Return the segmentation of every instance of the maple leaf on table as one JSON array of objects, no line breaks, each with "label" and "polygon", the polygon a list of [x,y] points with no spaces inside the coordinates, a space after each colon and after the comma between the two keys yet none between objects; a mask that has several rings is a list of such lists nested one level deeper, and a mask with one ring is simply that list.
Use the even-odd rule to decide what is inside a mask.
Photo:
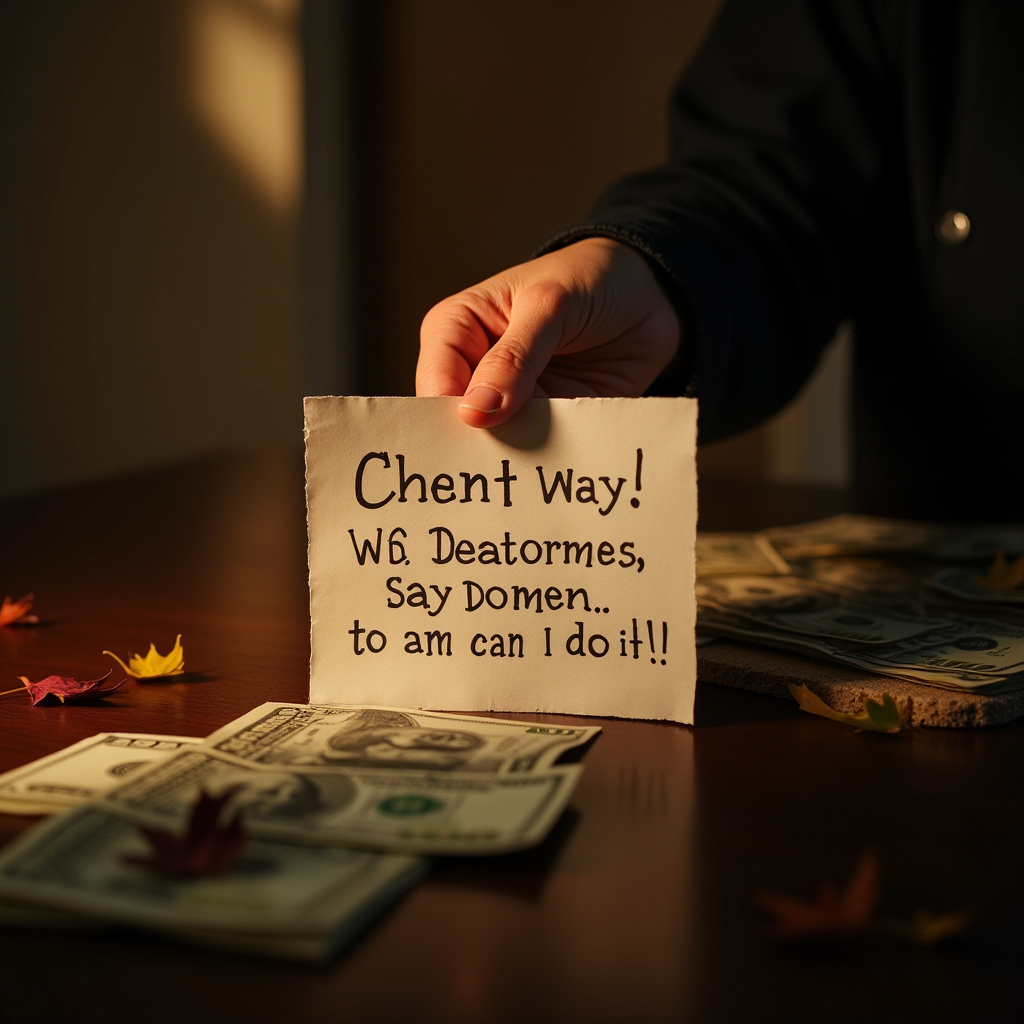
[{"label": "maple leaf on table", "polygon": [[798,940],[816,938],[834,938],[866,931],[874,920],[879,897],[879,872],[876,857],[870,852],[866,852],[858,863],[846,888],[839,893],[830,885],[821,885],[816,901],[808,901],[785,895],[772,893],[759,893],[756,898],[757,905],[774,916],[772,930],[776,937],[786,940]]},{"label": "maple leaf on table", "polygon": [[922,946],[931,946],[961,933],[970,925],[973,916],[968,912],[956,912],[934,915],[923,909],[918,909],[909,922],[890,920],[881,923],[882,929],[892,934]]},{"label": "maple leaf on table", "polygon": [[102,686],[112,673],[112,669],[97,679],[85,681],[68,676],[52,675],[33,683],[25,676],[18,677],[24,685],[12,690],[4,691],[0,696],[26,691],[33,705],[37,705],[47,697],[54,696],[62,703],[85,699],[96,699],[104,697],[120,687],[125,679],[106,687]]},{"label": "maple leaf on table", "polygon": [[897,733],[901,730],[906,707],[901,707],[889,693],[883,694],[881,703],[868,697],[864,703],[864,711],[857,713],[848,713],[837,711],[820,698],[805,684],[796,685],[789,684],[790,691],[802,710],[849,725],[861,730],[888,733]]},{"label": "maple leaf on table", "polygon": [[975,576],[975,580],[984,588],[995,592],[1008,593],[1018,589],[1024,582],[1024,554],[1008,564],[1002,551],[1000,550],[985,576]]},{"label": "maple leaf on table", "polygon": [[38,615],[30,614],[34,601],[34,595],[29,594],[14,602],[9,596],[4,598],[3,602],[0,606],[0,627],[12,625],[34,625],[39,623]]},{"label": "maple leaf on table", "polygon": [[112,657],[128,675],[140,681],[183,674],[185,670],[183,650],[181,643],[181,635],[179,634],[171,651],[166,655],[160,655],[152,642],[148,652],[144,657],[138,654],[130,655],[127,666],[115,653],[104,649],[103,654]]},{"label": "maple leaf on table", "polygon": [[138,827],[149,843],[151,850],[148,856],[124,855],[124,862],[145,866],[159,873],[177,878],[221,876],[240,854],[247,840],[239,812],[235,813],[225,826],[221,826],[219,820],[225,804],[234,796],[235,787],[215,798],[203,791],[193,806],[185,833],[181,836],[162,830]]}]

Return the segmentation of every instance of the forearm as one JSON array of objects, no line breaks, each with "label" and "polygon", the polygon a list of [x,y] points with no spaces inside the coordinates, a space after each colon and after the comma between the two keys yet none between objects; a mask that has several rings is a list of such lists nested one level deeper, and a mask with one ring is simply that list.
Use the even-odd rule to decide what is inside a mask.
[{"label": "forearm", "polygon": [[685,376],[664,383],[700,397],[702,440],[737,432],[771,414],[793,395],[809,373],[840,319],[848,315],[865,249],[891,124],[885,110],[886,74],[868,3],[748,2],[729,3],[705,47],[681,81],[673,97],[673,156],[663,168],[630,177],[607,190],[588,221],[548,240],[542,252],[591,234],[611,236],[636,247],[660,268],[663,282],[684,320],[690,357]]}]

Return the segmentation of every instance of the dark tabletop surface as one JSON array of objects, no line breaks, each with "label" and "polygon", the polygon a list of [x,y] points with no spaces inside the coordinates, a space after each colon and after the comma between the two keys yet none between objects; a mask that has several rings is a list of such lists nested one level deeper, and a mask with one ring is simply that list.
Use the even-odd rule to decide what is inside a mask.
[{"label": "dark tabletop surface", "polygon": [[[529,719],[599,723],[605,731],[590,752],[570,810],[541,848],[492,859],[439,861],[431,875],[335,962],[321,968],[205,951],[138,934],[82,935],[0,929],[0,1018],[3,1022],[326,1021],[964,1021],[1021,1019],[1024,722],[987,730],[920,729],[897,737],[863,734],[801,712],[789,702],[699,684],[695,726],[533,715]],[[219,458],[0,504],[0,596],[35,592],[43,626],[0,631],[0,689],[56,672],[94,679],[110,665],[100,651],[167,650],[182,632],[189,674],[167,682],[127,686],[103,704],[32,708],[22,695],[0,698],[0,772],[102,730],[203,735],[266,700],[305,701],[309,650],[301,455],[285,451]],[[812,897],[821,882],[844,883],[866,849],[875,850],[881,867],[883,915],[907,919],[916,910],[973,912],[974,924],[963,936],[925,949],[882,936],[800,948],[771,940],[753,901],[761,889]],[[814,518],[850,508],[850,497],[834,492],[702,480],[701,528],[744,529]],[[19,833],[32,820],[0,814],[0,843]]]}]

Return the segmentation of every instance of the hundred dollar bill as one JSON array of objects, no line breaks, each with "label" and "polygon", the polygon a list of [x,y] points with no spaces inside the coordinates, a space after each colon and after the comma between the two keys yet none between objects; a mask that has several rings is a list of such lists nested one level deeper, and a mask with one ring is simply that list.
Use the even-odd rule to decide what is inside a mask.
[{"label": "hundred dollar bill", "polygon": [[964,616],[949,616],[943,626],[931,632],[899,642],[865,650],[843,652],[843,660],[878,665],[888,671],[896,670],[919,677],[926,672],[930,680],[952,675],[965,684],[1008,683],[1024,685],[1024,629],[1004,623]]},{"label": "hundred dollar bill", "polygon": [[[985,622],[983,631],[979,619],[969,626],[962,622],[947,622],[943,627],[896,643],[868,647],[849,645],[841,646],[832,640],[775,631],[713,609],[703,608],[698,615],[698,627],[716,635],[746,642],[825,658],[869,672],[952,689],[997,692],[1024,687],[1024,672],[1013,661],[1019,636],[1006,637],[1005,631],[1023,633],[1001,623]],[[988,661],[969,653],[986,649],[998,653]]]},{"label": "hundred dollar bill", "polygon": [[283,704],[268,702],[211,734],[204,745],[216,750],[257,764],[446,772],[499,773],[525,773],[547,768],[564,753],[587,742],[601,731],[598,727],[563,727],[414,710],[367,706]]},{"label": "hundred dollar bill", "polygon": [[970,603],[983,603],[1024,607],[1024,589],[1016,588],[1012,590],[997,590],[983,585],[977,573],[964,568],[950,568],[940,571],[927,579],[926,585],[936,590]]},{"label": "hundred dollar bill", "polygon": [[712,636],[735,639],[756,645],[800,652],[808,652],[830,656],[835,647],[836,641],[810,635],[777,630],[708,606],[701,606],[698,610],[697,625],[700,630]]},{"label": "hundred dollar bill", "polygon": [[889,642],[922,633],[941,624],[941,620],[909,615],[891,609],[851,603],[835,590],[809,580],[793,577],[737,576],[698,580],[696,590],[698,604],[717,608],[773,629],[873,644]]},{"label": "hundred dollar bill", "polygon": [[789,574],[790,568],[764,535],[757,533],[698,533],[696,540],[696,563],[698,576],[734,574],[751,575],[768,575]]},{"label": "hundred dollar bill", "polygon": [[35,815],[52,814],[97,798],[118,785],[129,774],[186,747],[190,747],[203,742],[199,738],[145,734],[101,733],[82,740],[66,748],[0,775],[0,813]]},{"label": "hundred dollar bill", "polygon": [[927,544],[933,532],[927,523],[851,514],[842,514],[820,520],[788,526],[770,528],[764,531],[766,535],[786,559],[842,555],[846,554],[855,555],[919,551]]},{"label": "hundred dollar bill", "polygon": [[851,601],[892,608],[911,615],[926,616],[926,593],[923,588],[921,570],[890,559],[863,557],[836,556],[797,560],[793,564],[793,574],[805,579],[809,579],[844,595]]},{"label": "hundred dollar bill", "polygon": [[335,953],[425,874],[428,862],[419,858],[336,848],[297,845],[253,839],[223,876],[180,879],[157,874],[147,867],[126,862],[125,857],[145,855],[149,847],[135,824],[106,810],[87,805],[56,817],[22,835],[0,853],[0,920],[23,924],[48,924],[65,927],[75,922],[117,922],[166,933],[198,944],[301,959],[323,960]]},{"label": "hundred dollar bill", "polygon": [[893,553],[908,553],[949,561],[968,561],[993,558],[1000,550],[1008,555],[1024,551],[1024,524],[956,526],[851,514],[843,514],[812,522],[768,529],[764,532],[786,560],[841,555],[867,555]]},{"label": "hundred dollar bill", "polygon": [[254,835],[298,842],[349,845],[399,853],[465,855],[502,853],[538,844],[563,811],[582,769],[578,764],[518,775],[479,775],[370,770],[309,768],[301,771],[261,766],[203,749],[182,752],[131,779],[106,797],[107,804],[136,819],[164,828],[183,822],[202,791],[217,796],[232,794],[229,806],[241,810],[246,830]]}]

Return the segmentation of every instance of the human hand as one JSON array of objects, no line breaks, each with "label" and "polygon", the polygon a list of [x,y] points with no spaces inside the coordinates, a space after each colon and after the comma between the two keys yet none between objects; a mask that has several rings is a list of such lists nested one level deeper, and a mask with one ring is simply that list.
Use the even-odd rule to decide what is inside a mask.
[{"label": "human hand", "polygon": [[632,248],[610,239],[592,237],[512,268],[442,301],[428,312],[422,323],[416,394],[465,396],[459,406],[460,417],[470,426],[492,427],[508,419],[531,397],[640,396],[674,357],[682,337],[679,319],[646,259]]}]

